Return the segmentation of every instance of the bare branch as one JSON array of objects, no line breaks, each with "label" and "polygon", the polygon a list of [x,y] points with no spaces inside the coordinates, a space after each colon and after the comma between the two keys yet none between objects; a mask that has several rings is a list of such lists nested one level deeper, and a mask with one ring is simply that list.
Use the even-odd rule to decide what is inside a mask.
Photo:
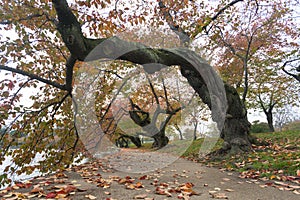
[{"label": "bare branch", "polygon": [[231,44],[227,42],[221,29],[220,30],[219,28],[220,32],[221,39],[225,46],[228,47],[231,52],[238,57],[243,60],[246,58],[240,54],[236,52],[236,50]]},{"label": "bare branch", "polygon": [[100,123],[104,120],[106,115],[109,111],[109,110],[114,102],[121,91],[122,89],[125,85],[129,79],[130,78],[126,78],[121,85],[113,97],[105,111],[105,112],[102,116],[99,122]]},{"label": "bare branch", "polygon": [[33,79],[29,79],[24,83],[23,83],[19,88],[14,94],[12,100],[11,98],[11,103],[12,105],[14,101],[18,94],[22,89],[22,88],[26,86],[28,82],[29,82]]},{"label": "bare branch", "polygon": [[160,107],[159,100],[154,88],[154,87],[151,81],[148,76],[146,76],[150,87],[151,89],[151,91],[155,98],[157,106]]},{"label": "bare branch", "polygon": [[164,94],[167,106],[167,110],[173,109],[172,108],[168,99],[168,96],[166,87],[164,81],[163,77],[162,79],[162,82],[163,86]]},{"label": "bare branch", "polygon": [[203,31],[206,31],[204,32],[208,33],[207,28],[211,23],[217,19],[220,15],[224,13],[225,10],[239,2],[243,1],[245,0],[233,0],[233,1],[226,5],[222,8],[212,17],[206,22],[205,23],[204,25],[199,25],[198,23],[198,26],[196,28],[196,32],[191,35],[191,38],[195,38],[197,35]]}]

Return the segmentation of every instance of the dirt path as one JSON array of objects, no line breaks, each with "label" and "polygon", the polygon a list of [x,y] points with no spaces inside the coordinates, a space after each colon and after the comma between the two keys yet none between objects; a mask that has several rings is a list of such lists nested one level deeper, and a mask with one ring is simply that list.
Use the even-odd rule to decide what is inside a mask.
[{"label": "dirt path", "polygon": [[[239,178],[238,174],[226,172],[215,168],[209,168],[193,162],[183,159],[178,159],[174,161],[172,156],[165,154],[159,154],[137,151],[130,151],[126,150],[112,156],[109,156],[97,162],[84,164],[47,178],[40,178],[32,181],[33,185],[40,184],[38,188],[43,188],[43,191],[39,193],[40,198],[35,197],[31,199],[37,199],[44,198],[52,191],[63,194],[55,197],[65,197],[64,193],[58,192],[64,187],[66,192],[68,185],[72,184],[67,194],[72,193],[64,199],[92,199],[111,200],[116,199],[120,200],[137,199],[155,200],[174,199],[198,199],[202,200],[210,199],[253,200],[294,200],[299,198],[300,196],[290,191],[282,191],[277,188],[266,186],[265,182],[254,180],[247,180]],[[15,190],[21,192],[27,192],[32,191],[32,187]],[[165,167],[166,163],[170,165]],[[188,194],[194,194],[189,197]]]}]

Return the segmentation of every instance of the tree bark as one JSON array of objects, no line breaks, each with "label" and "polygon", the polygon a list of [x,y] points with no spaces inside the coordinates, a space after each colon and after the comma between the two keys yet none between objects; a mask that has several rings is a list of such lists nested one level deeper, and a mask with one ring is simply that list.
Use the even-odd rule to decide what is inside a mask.
[{"label": "tree bark", "polygon": [[174,126],[175,128],[179,133],[179,139],[182,140],[183,140],[183,135],[181,130],[179,126],[177,125],[179,124],[175,124]]},{"label": "tree bark", "polygon": [[272,111],[268,111],[270,112],[265,113],[267,117],[267,120],[270,132],[275,132],[275,129],[273,125],[273,116]]},{"label": "tree bark", "polygon": [[228,108],[224,128],[220,137],[224,139],[224,143],[221,152],[233,154],[249,151],[251,149],[251,145],[249,135],[251,125],[247,118],[247,113],[245,108],[237,92],[234,87],[225,84],[226,96],[227,96]]},{"label": "tree bark", "polygon": [[130,140],[136,147],[140,148],[142,145],[142,143],[139,137],[137,136],[128,135],[124,134],[121,134],[121,138],[122,137],[130,139]]},{"label": "tree bark", "polygon": [[169,141],[168,137],[165,135],[165,131],[161,130],[163,131],[161,131],[157,134],[152,137],[154,139],[154,143],[152,144],[152,148],[161,148],[167,145]]},{"label": "tree bark", "polygon": [[195,122],[194,125],[194,131],[193,136],[193,140],[196,140],[197,138],[197,132],[198,122]]}]

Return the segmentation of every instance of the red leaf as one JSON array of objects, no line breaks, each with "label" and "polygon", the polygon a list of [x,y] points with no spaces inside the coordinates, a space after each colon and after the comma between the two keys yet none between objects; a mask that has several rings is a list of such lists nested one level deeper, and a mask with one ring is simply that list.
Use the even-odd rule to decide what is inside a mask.
[{"label": "red leaf", "polygon": [[75,191],[77,188],[75,186],[69,185],[65,188],[64,187],[64,191],[67,193],[69,193]]},{"label": "red leaf", "polygon": [[12,90],[14,86],[13,82],[11,80],[8,84],[8,89]]},{"label": "red leaf", "polygon": [[143,175],[145,176],[142,176],[138,179],[141,180],[145,180],[147,177],[147,175]]},{"label": "red leaf", "polygon": [[51,192],[47,194],[46,197],[47,198],[55,198],[57,195],[57,193],[53,192]]}]

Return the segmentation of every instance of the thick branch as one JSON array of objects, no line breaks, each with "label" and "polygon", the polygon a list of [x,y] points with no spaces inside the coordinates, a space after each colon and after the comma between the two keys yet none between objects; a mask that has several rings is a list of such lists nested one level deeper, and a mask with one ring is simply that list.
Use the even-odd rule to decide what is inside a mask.
[{"label": "thick branch", "polygon": [[[37,13],[38,14],[33,14],[29,15],[26,17],[18,19],[17,21],[19,21],[32,20],[32,19],[40,17],[44,15],[45,14],[41,14]],[[0,21],[0,24],[3,25],[8,25],[13,23],[15,21],[11,20],[2,20],[4,21]]]},{"label": "thick branch", "polygon": [[65,84],[66,90],[70,92],[71,94],[72,90],[72,86],[73,74],[73,69],[77,59],[72,54],[67,61],[66,66],[66,79]]},{"label": "thick branch", "polygon": [[175,32],[179,37],[180,41],[183,45],[187,45],[190,41],[190,38],[188,34],[178,25],[176,23],[173,19],[173,18],[162,1],[159,1],[159,7],[163,15],[171,30]]},{"label": "thick branch", "polygon": [[0,65],[0,70],[4,70],[19,74],[25,76],[29,77],[29,78],[37,80],[44,83],[52,86],[62,90],[67,90],[65,85],[62,85],[56,82],[45,79],[39,76],[22,70],[14,68],[8,67],[9,66]]}]

